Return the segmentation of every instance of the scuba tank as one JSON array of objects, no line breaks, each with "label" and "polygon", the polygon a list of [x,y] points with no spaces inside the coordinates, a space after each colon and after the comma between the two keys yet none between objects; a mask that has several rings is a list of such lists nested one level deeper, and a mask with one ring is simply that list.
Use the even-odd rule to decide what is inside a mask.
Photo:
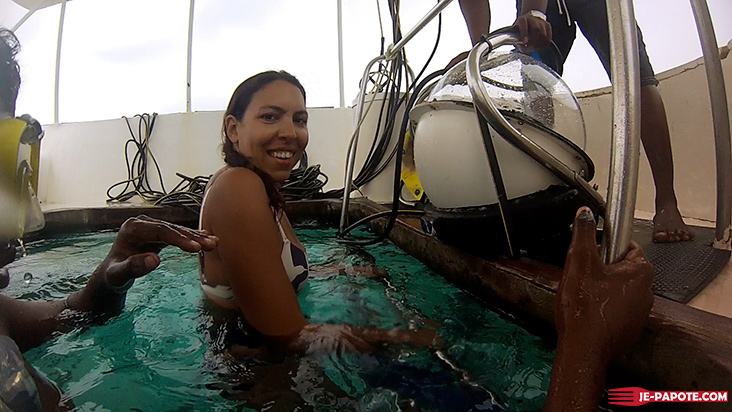
[{"label": "scuba tank", "polygon": [[43,133],[40,123],[28,115],[24,115],[19,118],[7,118],[0,120],[0,209],[2,209],[2,218],[0,218],[0,238],[5,240],[22,238],[25,234],[42,229],[45,223],[39,200],[36,195],[38,188],[38,175],[40,159],[40,145]]}]

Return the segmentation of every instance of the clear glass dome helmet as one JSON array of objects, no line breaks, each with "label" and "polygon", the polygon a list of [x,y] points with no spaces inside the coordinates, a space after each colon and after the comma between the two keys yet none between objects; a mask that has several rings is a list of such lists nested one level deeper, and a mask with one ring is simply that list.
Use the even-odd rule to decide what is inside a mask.
[{"label": "clear glass dome helmet", "polygon": [[[497,203],[497,196],[467,78],[465,60],[452,68],[420,98],[410,113],[410,119],[416,124],[414,132],[414,159],[421,183],[431,202],[438,208],[474,207]],[[585,153],[586,137],[584,121],[578,101],[567,85],[552,69],[530,56],[518,52],[497,50],[490,53],[480,61],[481,80],[493,104],[514,128],[587,180],[592,177],[594,170],[591,160]],[[552,184],[561,185],[561,181],[548,170],[492,131],[494,144],[509,199],[517,198],[543,190]]]}]

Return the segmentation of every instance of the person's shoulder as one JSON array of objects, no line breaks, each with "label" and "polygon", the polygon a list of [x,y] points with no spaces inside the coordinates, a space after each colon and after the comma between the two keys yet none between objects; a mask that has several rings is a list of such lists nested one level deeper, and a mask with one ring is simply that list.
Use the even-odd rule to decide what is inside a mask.
[{"label": "person's shoulder", "polygon": [[212,182],[206,197],[203,219],[213,232],[222,239],[232,230],[245,226],[255,231],[262,230],[264,222],[274,222],[270,201],[261,178],[252,170],[240,167],[233,167],[221,171]]},{"label": "person's shoulder", "polygon": [[215,199],[258,204],[264,202],[268,205],[269,201],[263,181],[255,172],[247,168],[239,167],[227,167],[218,171],[212,178],[208,190],[211,192],[209,196],[214,200]]},{"label": "person's shoulder", "polygon": [[242,167],[225,167],[212,176],[210,190],[217,190],[223,188],[229,190],[233,188],[252,190],[256,192],[261,190],[261,192],[266,194],[264,183],[260,177],[255,172],[250,169]]}]

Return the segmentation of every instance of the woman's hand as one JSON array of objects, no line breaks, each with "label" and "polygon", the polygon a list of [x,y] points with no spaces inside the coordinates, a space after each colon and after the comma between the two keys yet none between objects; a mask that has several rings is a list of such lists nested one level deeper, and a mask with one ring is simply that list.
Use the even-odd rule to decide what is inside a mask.
[{"label": "woman's hand", "polygon": [[373,279],[389,278],[388,272],[384,269],[376,266],[341,266],[325,264],[327,265],[319,265],[315,264],[310,266],[311,276],[318,277],[328,277],[336,274],[341,275],[355,275]]},{"label": "woman's hand", "polygon": [[386,270],[376,266],[346,266],[339,269],[339,274],[344,275],[352,274],[372,279],[388,278],[390,276]]},{"label": "woman's hand", "polygon": [[348,353],[359,352],[363,353],[372,352],[378,347],[384,345],[398,345],[402,344],[411,346],[415,348],[424,348],[436,346],[439,342],[435,330],[423,328],[412,330],[394,328],[389,330],[343,324],[308,324],[300,332],[298,337],[290,342],[287,349],[299,353],[313,354],[322,353]]}]

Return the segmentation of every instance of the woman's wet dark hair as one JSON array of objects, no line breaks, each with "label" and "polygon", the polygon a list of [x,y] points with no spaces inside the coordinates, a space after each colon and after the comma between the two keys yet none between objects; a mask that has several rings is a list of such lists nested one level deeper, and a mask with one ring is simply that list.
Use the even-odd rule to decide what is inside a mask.
[{"label": "woman's wet dark hair", "polygon": [[253,165],[250,160],[237,151],[226,133],[225,119],[230,115],[241,121],[252,99],[253,95],[267,85],[278,80],[286,81],[299,89],[305,102],[306,94],[301,83],[292,75],[284,71],[267,71],[255,75],[242,82],[233,93],[224,116],[224,124],[222,128],[224,162],[231,167],[246,167],[257,173],[264,183],[267,194],[270,200],[270,204],[276,211],[284,206],[284,200],[278,190],[272,177],[264,171]]},{"label": "woman's wet dark hair", "polygon": [[20,44],[17,38],[13,32],[4,28],[0,28],[0,110],[5,111],[14,112],[15,104],[17,98],[20,85],[20,68],[18,63],[15,59],[16,55],[20,52]]}]

